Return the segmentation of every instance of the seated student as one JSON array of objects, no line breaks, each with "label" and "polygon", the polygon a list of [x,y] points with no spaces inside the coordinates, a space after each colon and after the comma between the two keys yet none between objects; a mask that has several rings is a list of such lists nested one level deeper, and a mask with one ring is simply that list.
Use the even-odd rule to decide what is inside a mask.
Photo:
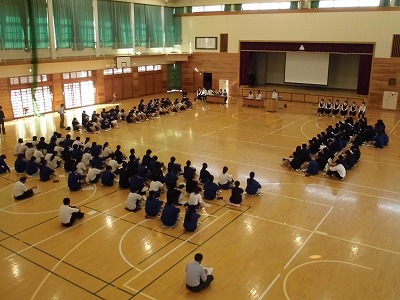
[{"label": "seated student", "polygon": [[85,175],[87,173],[86,166],[82,161],[81,163],[81,159],[77,159],[76,162],[76,167],[78,174],[83,175]]},{"label": "seated student", "polygon": [[6,171],[11,172],[9,167],[8,166],[6,162],[6,155],[2,154],[0,157],[0,174],[1,174],[8,172]]},{"label": "seated student", "polygon": [[324,111],[325,115],[330,116],[332,112],[332,108],[333,108],[331,100],[329,99],[325,106],[325,107]]},{"label": "seated student", "polygon": [[27,177],[23,176],[17,181],[13,187],[12,193],[14,197],[14,199],[19,200],[27,199],[28,198],[33,196],[34,195],[34,191],[33,190],[38,188],[38,186],[35,186],[31,188],[28,188],[25,184]]},{"label": "seated student", "polygon": [[337,160],[336,162],[332,164],[332,165],[327,171],[327,175],[330,176],[334,175],[337,178],[341,180],[343,180],[345,177],[347,172],[344,166],[340,160]]},{"label": "seated student", "polygon": [[144,199],[142,195],[138,194],[138,190],[131,190],[127,198],[126,205],[125,209],[132,212],[135,212],[140,211],[144,203]]},{"label": "seated student", "polygon": [[167,202],[163,209],[161,216],[161,220],[163,224],[164,225],[171,228],[175,227],[177,225],[177,221],[179,216],[180,210],[181,209],[177,208],[173,202],[168,202],[167,200]]},{"label": "seated student", "polygon": [[107,142],[105,142],[102,148],[102,151],[100,156],[104,158],[105,159],[112,158],[114,157],[114,153],[113,152],[109,146],[109,143]]},{"label": "seated student", "polygon": [[173,188],[177,186],[178,179],[178,175],[173,171],[166,173],[164,180],[165,184],[167,187],[168,188],[173,187]]},{"label": "seated student", "polygon": [[60,207],[59,212],[59,219],[62,225],[66,227],[68,227],[72,226],[76,219],[81,219],[84,217],[84,213],[79,208],[70,205],[70,198],[63,198],[63,203]]},{"label": "seated student", "polygon": [[51,179],[55,174],[54,175],[55,171],[53,169],[48,166],[47,165],[47,161],[45,160],[43,160],[39,175],[40,175],[40,181],[47,181]]},{"label": "seated student", "polygon": [[335,117],[339,114],[339,112],[341,106],[339,100],[337,99],[335,103],[333,105],[332,113],[332,117],[336,118]]},{"label": "seated student", "polygon": [[126,157],[122,152],[121,149],[121,145],[117,145],[116,150],[114,153],[115,159],[118,163],[118,164],[122,164],[123,160],[127,158]]},{"label": "seated student", "polygon": [[138,175],[138,171],[136,168],[134,171],[133,169],[133,174],[130,180],[130,189],[138,190],[139,192],[139,194],[144,195],[148,189],[148,188],[145,184],[145,182],[143,178]]},{"label": "seated student", "polygon": [[196,170],[195,168],[191,166],[191,161],[189,160],[186,161],[186,166],[184,168],[184,172],[183,176],[186,180],[193,179],[196,175]]},{"label": "seated student", "polygon": [[177,189],[175,185],[171,185],[173,186],[166,186],[168,187],[166,195],[167,202],[173,203],[174,204],[179,206],[183,205],[180,203],[182,196],[182,191],[178,189]]},{"label": "seated student", "polygon": [[91,161],[93,157],[90,153],[90,148],[85,148],[84,152],[83,152],[81,160],[82,162],[85,166],[89,166]]},{"label": "seated student", "polygon": [[254,96],[252,91],[249,91],[249,93],[247,97],[245,98],[250,100],[254,99]]},{"label": "seated student", "polygon": [[201,223],[198,221],[201,216],[197,211],[196,209],[192,207],[188,207],[185,214],[183,226],[187,231],[194,232],[199,224]]},{"label": "seated student", "polygon": [[36,175],[39,171],[38,165],[34,156],[32,156],[30,160],[27,163],[26,168],[26,172],[28,176],[32,176]]},{"label": "seated student", "polygon": [[76,160],[81,160],[83,155],[83,152],[81,148],[80,148],[78,144],[74,144],[72,147],[73,149],[71,153],[71,157]]},{"label": "seated student", "polygon": [[262,100],[263,98],[263,97],[260,91],[258,91],[255,97],[255,100]]},{"label": "seated student", "polygon": [[138,169],[138,175],[143,178],[144,181],[148,181],[150,179],[151,175],[151,173],[147,166],[147,165],[142,162],[139,166]]},{"label": "seated student", "polygon": [[77,173],[76,167],[74,167],[73,171],[69,174],[68,179],[68,186],[71,192],[72,191],[77,191],[81,189],[82,188],[82,184],[83,180],[87,177],[85,175],[81,175]]},{"label": "seated student", "polygon": [[232,192],[228,203],[235,205],[240,205],[243,199],[243,194],[244,190],[243,189],[238,186],[240,186],[240,182],[239,181],[235,181],[234,186],[232,189]]},{"label": "seated student", "polygon": [[75,167],[76,163],[76,160],[75,160],[71,158],[70,158],[64,161],[64,170],[67,172],[72,172]]},{"label": "seated student", "polygon": [[26,167],[27,163],[24,159],[24,155],[19,153],[14,164],[14,168],[16,172],[20,174],[25,172],[26,171]]},{"label": "seated student", "polygon": [[324,99],[323,100],[322,98],[318,104],[318,108],[317,113],[318,111],[318,116],[322,116],[321,115],[323,116],[325,112],[325,105],[326,105],[324,101]]},{"label": "seated student", "polygon": [[101,176],[101,170],[97,168],[96,168],[94,164],[92,164],[87,173],[87,174],[86,178],[87,182],[95,184],[96,183],[100,180]]},{"label": "seated student", "polygon": [[188,201],[187,202],[187,206],[192,207],[196,209],[200,209],[199,208],[204,202],[200,193],[203,190],[199,187],[197,187],[197,189],[193,192],[191,193]]},{"label": "seated student", "polygon": [[160,197],[161,192],[164,190],[164,186],[163,183],[160,182],[157,177],[153,176],[151,182],[150,181],[149,191],[154,191],[156,197]]},{"label": "seated student", "polygon": [[[213,200],[217,197],[217,193],[221,192],[221,189],[219,185],[214,182],[214,176],[210,175],[209,179],[208,180],[204,185],[204,198],[208,200]],[[221,199],[222,199],[222,197],[218,197]]]},{"label": "seated student", "polygon": [[102,157],[96,155],[92,157],[91,164],[93,164],[99,169],[103,169],[104,167],[104,163],[105,159]]},{"label": "seated student", "polygon": [[306,174],[305,176],[310,176],[317,175],[319,171],[319,165],[316,159],[316,158],[313,157],[308,163],[307,165]]},{"label": "seated student", "polygon": [[205,184],[209,179],[209,178],[211,175],[207,169],[208,167],[207,163],[203,163],[202,168],[200,171],[199,177],[199,181],[203,184]]},{"label": "seated student", "polygon": [[231,175],[227,173],[228,171],[228,167],[226,166],[224,166],[222,172],[219,176],[218,183],[221,189],[227,190],[231,188],[231,185],[234,181]]},{"label": "seated student", "polygon": [[188,179],[187,181],[186,179],[186,192],[189,194],[193,192],[197,189],[198,185],[198,182],[192,179]]},{"label": "seated student", "polygon": [[113,186],[115,177],[116,177],[114,173],[112,172],[112,168],[111,166],[107,166],[105,171],[101,173],[101,182],[103,186],[109,187]]},{"label": "seated student", "polygon": [[357,107],[355,103],[354,101],[350,107],[349,112],[349,116],[354,117],[356,116],[357,111]]},{"label": "seated student", "polygon": [[168,164],[168,172],[170,172],[172,171],[177,174],[180,174],[182,171],[181,165],[177,163],[175,163],[176,159],[176,158],[172,156],[170,159],[170,162]]},{"label": "seated student", "polygon": [[358,117],[360,119],[365,117],[366,107],[365,102],[362,102],[362,103],[359,108],[359,112]]},{"label": "seated student", "polygon": [[342,102],[342,104],[340,110],[340,112],[341,118],[345,119],[347,115],[348,111],[348,103],[346,99],[343,104]]},{"label": "seated student", "polygon": [[149,195],[146,200],[145,210],[146,214],[145,218],[155,218],[160,212],[162,208],[163,202],[155,196],[155,192],[150,190]]},{"label": "seated student", "polygon": [[250,172],[249,176],[250,176],[247,180],[246,193],[249,195],[258,195],[262,192],[260,192],[261,186],[258,181],[254,179],[255,175],[255,173],[254,172]]},{"label": "seated student", "polygon": [[77,119],[78,118],[73,118],[72,123],[72,129],[75,131],[83,130],[83,127]]},{"label": "seated student", "polygon": [[117,172],[116,171],[119,167],[119,163],[114,159],[108,159],[110,160],[106,160],[108,161],[106,162],[108,166],[111,166],[111,172],[113,173]]},{"label": "seated student", "polygon": [[50,168],[55,169],[59,168],[61,165],[61,158],[57,156],[57,152],[54,151],[52,154],[51,152],[46,154],[45,159],[47,162],[47,164]]},{"label": "seated student", "polygon": [[118,183],[120,188],[122,189],[126,189],[130,187],[130,175],[127,169],[127,165],[129,165],[125,162],[123,162],[122,165],[122,167],[118,169],[115,173],[118,173],[119,175],[119,181]]}]

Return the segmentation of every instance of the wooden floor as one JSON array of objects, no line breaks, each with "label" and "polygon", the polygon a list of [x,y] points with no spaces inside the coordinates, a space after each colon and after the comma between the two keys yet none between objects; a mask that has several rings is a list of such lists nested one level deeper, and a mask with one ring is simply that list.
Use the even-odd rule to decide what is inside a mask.
[{"label": "wooden floor", "polygon": [[[263,196],[246,197],[240,210],[228,207],[221,200],[208,202],[201,219],[202,223],[194,233],[184,232],[181,219],[176,229],[162,229],[160,220],[146,220],[143,212],[129,213],[123,209],[128,191],[116,187],[104,188],[99,185],[88,191],[69,192],[63,170],[56,171],[60,176],[58,183],[40,183],[41,192],[29,200],[17,202],[11,198],[11,189],[18,177],[14,171],[0,177],[0,299],[273,299],[400,299],[400,195],[399,172],[400,112],[367,110],[367,116],[371,124],[381,118],[385,121],[391,141],[386,149],[362,148],[361,160],[342,182],[324,176],[308,177],[281,166],[282,158],[293,152],[295,146],[307,141],[338,119],[317,117],[310,104],[288,104],[288,108],[269,113],[261,109],[242,107],[239,100],[226,106],[196,102],[192,110],[138,124],[121,124],[119,129],[90,136],[92,140],[101,143],[108,141],[114,150],[119,143],[127,153],[132,146],[141,157],[149,147],[165,163],[173,154],[181,164],[190,159],[198,171],[206,161],[212,174],[218,175],[224,165],[229,166],[229,172],[244,185],[249,172],[254,171],[263,188]],[[7,135],[1,137],[1,153],[6,154],[10,166],[14,164],[13,148],[18,136],[30,141],[32,135],[51,137],[59,118],[51,114],[40,118],[30,118],[7,123]],[[197,295],[185,290],[185,266],[198,251],[204,254],[204,264],[214,267],[215,280],[209,288]],[[58,208],[66,195],[87,214],[70,229],[63,228],[58,221]],[[68,112],[68,121],[81,114],[82,109]],[[131,108],[137,100],[119,103],[125,108]],[[39,179],[29,179],[27,185],[36,185]],[[84,137],[88,133],[71,133]],[[94,108],[85,108],[90,113]]]}]

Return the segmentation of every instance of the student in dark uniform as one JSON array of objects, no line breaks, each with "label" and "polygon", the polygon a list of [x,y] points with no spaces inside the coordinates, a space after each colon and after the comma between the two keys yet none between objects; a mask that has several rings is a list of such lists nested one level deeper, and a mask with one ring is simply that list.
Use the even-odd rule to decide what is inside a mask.
[{"label": "student in dark uniform", "polygon": [[179,218],[180,209],[176,207],[174,203],[170,201],[169,203],[168,200],[166,204],[164,207],[163,212],[162,210],[161,220],[164,225],[170,227],[175,227],[177,224],[178,216]]},{"label": "student in dark uniform", "polygon": [[261,185],[260,185],[258,181],[254,179],[255,175],[255,173],[254,172],[250,172],[249,176],[250,176],[247,180],[246,193],[249,195],[256,195],[260,194]]},{"label": "student in dark uniform", "polygon": [[146,200],[145,210],[146,214],[145,218],[155,218],[159,213],[162,207],[163,203],[164,202],[155,197],[155,192],[150,190],[149,195]]},{"label": "student in dark uniform", "polygon": [[341,107],[338,98],[334,104],[333,103],[333,108],[332,112],[333,116],[331,117],[336,117],[339,113],[340,107]]},{"label": "student in dark uniform", "polygon": [[229,202],[236,205],[240,205],[243,199],[243,195],[244,191],[243,189],[238,186],[240,186],[240,182],[239,181],[235,181],[234,186],[232,189],[231,196],[229,199]]},{"label": "student in dark uniform", "polygon": [[188,207],[185,214],[183,226],[187,231],[194,232],[199,224],[199,222],[198,221],[201,216],[200,215],[195,208],[191,207]]},{"label": "student in dark uniform", "polygon": [[112,171],[112,167],[111,166],[107,166],[105,171],[101,173],[101,182],[103,186],[109,187],[113,186],[115,177],[115,175]]}]

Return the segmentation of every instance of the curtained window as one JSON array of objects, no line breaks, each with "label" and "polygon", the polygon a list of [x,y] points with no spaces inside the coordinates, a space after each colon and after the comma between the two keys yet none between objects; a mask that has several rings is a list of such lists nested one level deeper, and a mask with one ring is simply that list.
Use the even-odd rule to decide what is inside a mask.
[{"label": "curtained window", "polygon": [[290,9],[298,9],[299,7],[299,2],[297,1],[291,1],[290,4]]},{"label": "curtained window", "polygon": [[224,11],[227,12],[232,11],[232,5],[230,4],[225,4],[224,7]]},{"label": "curtained window", "polygon": [[168,73],[167,88],[169,90],[180,90],[182,86],[182,69],[181,64],[169,64],[167,69]]},{"label": "curtained window", "polygon": [[174,20],[174,8],[170,7],[164,7],[164,24],[165,42],[165,46],[168,47],[172,47],[174,44],[175,39]]},{"label": "curtained window", "polygon": [[116,49],[123,48],[133,48],[133,34],[131,20],[131,14],[130,3],[105,0],[98,0],[99,40],[100,47],[112,47]]},{"label": "curtained window", "polygon": [[242,11],[242,4],[235,4],[233,5],[234,11]]},{"label": "curtained window", "polygon": [[136,4],[135,2],[134,7],[135,36],[135,45],[138,46],[150,48],[163,46],[163,30],[161,16],[161,7],[157,6],[141,4]]},{"label": "curtained window", "polygon": [[311,1],[311,8],[314,9],[319,8],[319,1]]},{"label": "curtained window", "polygon": [[94,24],[92,0],[53,0],[55,33],[56,41],[56,48],[72,48],[76,50],[81,50],[85,48],[92,48],[95,46],[94,31]]},{"label": "curtained window", "polygon": [[28,50],[32,48],[32,41],[34,40],[37,48],[49,48],[49,38],[46,0],[30,0],[30,8],[29,10],[25,0],[0,0],[0,49],[24,49]]}]

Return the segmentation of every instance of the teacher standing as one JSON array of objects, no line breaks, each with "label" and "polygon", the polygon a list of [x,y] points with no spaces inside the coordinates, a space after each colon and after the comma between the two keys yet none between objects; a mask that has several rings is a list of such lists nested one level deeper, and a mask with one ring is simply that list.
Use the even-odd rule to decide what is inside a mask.
[{"label": "teacher standing", "polygon": [[58,107],[58,112],[60,116],[60,129],[64,129],[65,128],[64,124],[65,118],[65,107],[64,103],[61,103],[59,109]]}]

